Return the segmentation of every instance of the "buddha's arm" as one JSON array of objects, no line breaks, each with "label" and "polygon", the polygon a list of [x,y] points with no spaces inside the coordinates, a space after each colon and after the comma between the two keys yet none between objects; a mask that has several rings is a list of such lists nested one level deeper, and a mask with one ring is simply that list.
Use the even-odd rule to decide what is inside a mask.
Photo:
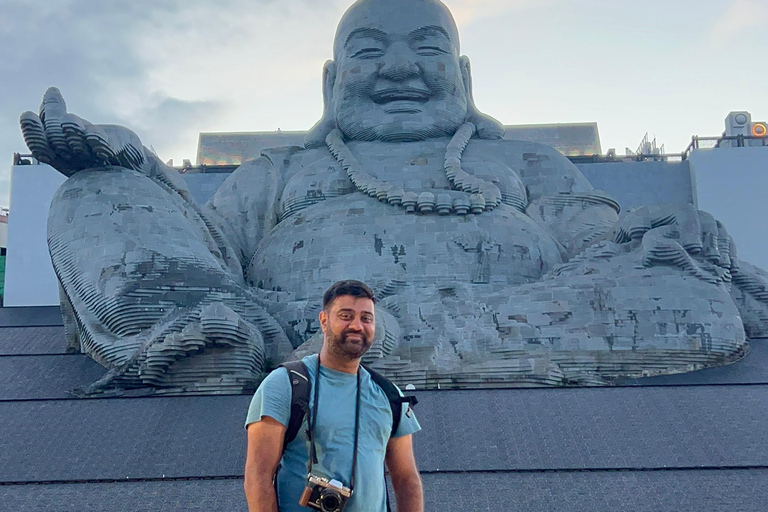
[{"label": "buddha's arm", "polygon": [[605,194],[599,191],[564,193],[555,195],[540,197],[531,201],[528,206],[526,213],[539,224],[545,227],[563,247],[567,258],[574,256],[587,247],[604,238],[614,227],[618,219],[618,204]]},{"label": "buddha's arm", "polygon": [[565,157],[553,148],[537,144],[525,144],[516,142],[506,146],[507,158],[510,164],[517,172],[525,187],[528,204],[525,213],[543,227],[563,246],[566,258],[570,258],[600,239],[613,228],[618,219],[619,204],[605,193],[594,189],[578,168]]},{"label": "buddha's arm", "polygon": [[[96,125],[68,112],[66,104],[58,89],[50,88],[45,94],[38,114],[26,112],[21,115],[20,122],[25,142],[36,159],[53,167],[69,178],[84,171],[93,172],[120,169],[142,175],[154,182],[169,194],[169,204],[175,204],[184,210],[189,223],[194,225],[210,252],[223,260],[226,266],[236,275],[242,276],[241,262],[235,259],[228,237],[204,210],[193,199],[184,180],[177,171],[163,163],[152,151],[144,147],[139,137],[130,129],[116,125]],[[128,197],[128,202],[140,202],[144,199],[137,193],[136,197]]]},{"label": "buddha's arm", "polygon": [[604,192],[593,190],[578,169],[561,155],[549,155],[549,164],[541,173],[552,176],[555,187],[547,187],[546,180],[533,181],[540,188],[530,196],[526,213],[538,223],[546,227],[565,250],[565,259],[571,259],[599,241],[618,244],[625,250],[639,251],[645,266],[666,265],[676,266],[705,280],[714,282],[729,281],[734,261],[734,246],[724,226],[708,213],[698,210],[691,204],[655,204],[620,212],[619,205]]},{"label": "buddha's arm", "polygon": [[207,213],[216,223],[234,248],[241,265],[245,268],[263,236],[278,223],[276,204],[283,187],[280,172],[268,158],[261,157],[242,165],[230,175],[204,207]]}]

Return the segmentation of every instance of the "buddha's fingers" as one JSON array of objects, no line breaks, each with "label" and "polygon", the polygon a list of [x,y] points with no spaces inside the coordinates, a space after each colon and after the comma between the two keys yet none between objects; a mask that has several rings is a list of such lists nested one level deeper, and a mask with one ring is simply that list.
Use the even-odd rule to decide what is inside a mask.
[{"label": "buddha's fingers", "polygon": [[698,215],[701,228],[702,256],[711,263],[720,266],[722,262],[722,257],[718,245],[718,227],[716,219],[710,214],[699,210]]},{"label": "buddha's fingers", "polygon": [[104,129],[96,125],[85,126],[85,138],[88,145],[93,153],[106,164],[120,165],[119,163],[116,152],[110,145],[108,136]]},{"label": "buddha's fingers", "polygon": [[54,115],[60,117],[66,113],[66,104],[58,88],[54,87],[47,88],[39,109],[39,116],[43,124],[48,116],[49,115]]},{"label": "buddha's fingers", "polygon": [[144,162],[144,157],[143,152],[138,149],[133,141],[122,144],[123,145],[117,154],[118,158],[123,166],[131,169],[138,170],[140,169]]},{"label": "buddha's fingers", "polygon": [[641,245],[643,252],[643,264],[648,267],[662,265],[676,267],[708,283],[717,284],[723,279],[723,272],[718,270],[716,266],[708,265],[705,269],[690,255],[689,251],[685,249],[670,235],[670,231],[676,229],[671,224],[648,231],[643,237]]},{"label": "buddha's fingers", "polygon": [[117,152],[116,155],[117,161],[120,166],[129,169],[136,169],[128,153],[124,147],[123,149]]},{"label": "buddha's fingers", "polygon": [[67,114],[66,109],[66,104],[58,89],[53,87],[47,90],[44,96],[42,104],[40,108],[40,118],[44,126],[47,139],[50,145],[58,157],[66,161],[72,160],[73,156],[67,143],[67,139],[62,127],[62,123],[65,119]]},{"label": "buddha's fingers", "polygon": [[739,269],[739,262],[737,248],[734,240],[732,236],[728,235],[729,245],[729,255],[731,262],[731,271],[736,273]]},{"label": "buddha's fingers", "polygon": [[87,122],[75,115],[71,114],[67,114],[62,122],[62,128],[66,137],[66,140],[71,152],[75,158],[87,164],[93,161],[93,153],[86,140],[85,129]]},{"label": "buddha's fingers", "polygon": [[32,112],[28,111],[21,115],[20,120],[21,130],[25,143],[31,152],[34,158],[43,163],[52,165],[56,158],[48,142],[43,124],[39,117]]},{"label": "buddha's fingers", "polygon": [[655,221],[654,225],[674,224],[678,228],[680,245],[686,249],[690,254],[697,254],[701,252],[703,248],[702,239],[702,229],[698,212],[692,205],[684,204],[672,206],[666,217]]}]

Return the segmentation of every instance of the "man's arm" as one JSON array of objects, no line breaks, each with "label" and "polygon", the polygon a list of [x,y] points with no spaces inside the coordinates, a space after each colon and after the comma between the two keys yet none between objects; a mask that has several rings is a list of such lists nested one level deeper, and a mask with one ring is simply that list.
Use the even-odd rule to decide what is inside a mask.
[{"label": "man's arm", "polygon": [[411,434],[392,438],[388,442],[385,461],[389,472],[396,499],[398,512],[424,512],[424,505],[422,483],[416,463],[413,450]]},{"label": "man's arm", "polygon": [[268,416],[263,416],[260,421],[249,424],[247,428],[247,449],[244,484],[246,498],[250,512],[278,512],[277,499],[273,482],[274,476],[281,458],[284,438],[286,427],[276,420]]}]

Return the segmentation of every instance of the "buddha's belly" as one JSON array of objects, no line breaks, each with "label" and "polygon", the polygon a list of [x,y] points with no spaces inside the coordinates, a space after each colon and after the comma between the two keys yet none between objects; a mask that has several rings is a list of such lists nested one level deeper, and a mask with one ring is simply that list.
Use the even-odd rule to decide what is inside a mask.
[{"label": "buddha's belly", "polygon": [[480,215],[457,216],[421,215],[408,214],[402,209],[381,203],[359,192],[321,202],[298,212],[275,227],[260,243],[247,271],[249,281],[259,288],[292,292],[297,300],[319,300],[326,288],[341,279],[358,279],[381,291],[394,290],[403,285],[430,287],[448,285],[453,282],[483,284],[498,288],[537,280],[562,259],[558,247],[546,231],[520,212],[504,205]]}]

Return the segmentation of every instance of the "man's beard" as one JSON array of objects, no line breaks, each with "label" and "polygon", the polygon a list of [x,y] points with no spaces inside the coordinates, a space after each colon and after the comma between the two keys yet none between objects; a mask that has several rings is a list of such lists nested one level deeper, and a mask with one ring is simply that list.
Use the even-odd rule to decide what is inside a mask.
[{"label": "man's beard", "polygon": [[[372,339],[367,338],[364,332],[353,331],[346,329],[336,336],[331,332],[329,338],[329,348],[335,355],[347,359],[359,359],[372,347]],[[361,339],[360,343],[351,341],[347,337],[352,334],[359,335]]]}]

